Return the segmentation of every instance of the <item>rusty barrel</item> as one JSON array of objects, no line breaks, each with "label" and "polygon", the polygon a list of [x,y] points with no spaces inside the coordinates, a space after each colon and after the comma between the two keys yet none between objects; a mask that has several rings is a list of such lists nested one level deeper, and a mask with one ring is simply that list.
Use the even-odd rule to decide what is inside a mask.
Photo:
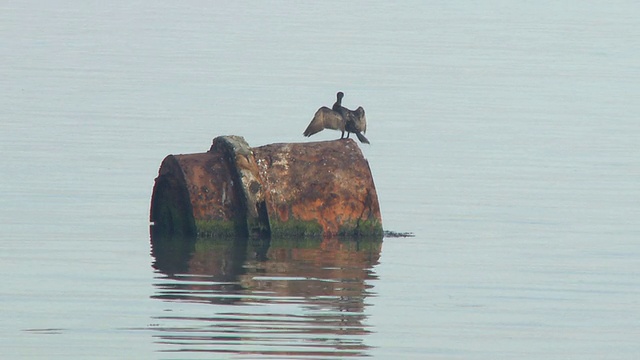
[{"label": "rusty barrel", "polygon": [[382,223],[378,199],[369,165],[356,143],[352,139],[318,142],[273,144],[251,148],[241,136],[221,136],[214,139],[211,148],[205,153],[170,155],[163,160],[153,190],[150,218],[154,234],[173,236],[179,235],[238,236],[266,237],[277,236],[382,236]]}]

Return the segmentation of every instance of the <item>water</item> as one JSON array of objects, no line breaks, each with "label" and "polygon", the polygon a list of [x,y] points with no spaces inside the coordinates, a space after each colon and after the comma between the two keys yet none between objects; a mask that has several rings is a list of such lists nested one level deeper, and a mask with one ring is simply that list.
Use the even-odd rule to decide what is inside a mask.
[{"label": "water", "polygon": [[[0,124],[0,269],[2,273],[0,344],[7,358],[145,358],[156,359],[231,358],[342,358],[346,357],[467,359],[520,358],[633,358],[640,350],[637,339],[640,328],[640,224],[640,126],[638,122],[640,86],[640,6],[632,2],[457,2],[418,2],[401,6],[359,2],[191,4],[128,2],[49,4],[7,1],[0,5],[0,106],[3,115]],[[369,146],[361,146],[373,172],[386,229],[414,232],[415,238],[386,238],[381,249],[364,249],[355,243],[285,244],[262,250],[254,244],[222,250],[217,242],[200,242],[192,248],[169,248],[167,258],[149,245],[148,214],[152,185],[162,158],[168,154],[207,151],[213,136],[240,134],[252,145],[305,141],[301,134],[317,107],[332,104],[336,90],[345,91],[344,105],[367,109]],[[315,140],[336,139],[336,132],[322,132]]]}]

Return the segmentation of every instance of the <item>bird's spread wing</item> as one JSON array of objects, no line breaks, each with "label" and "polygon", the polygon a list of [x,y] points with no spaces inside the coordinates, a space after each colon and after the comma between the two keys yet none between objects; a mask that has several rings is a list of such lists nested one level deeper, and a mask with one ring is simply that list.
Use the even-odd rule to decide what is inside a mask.
[{"label": "bird's spread wing", "polygon": [[327,107],[324,106],[318,109],[310,123],[304,132],[304,136],[309,136],[314,134],[326,128],[329,129],[333,129],[344,130],[344,121],[340,114]]},{"label": "bird's spread wing", "polygon": [[358,126],[361,131],[361,132],[366,133],[367,122],[366,121],[365,113],[364,109],[360,106],[356,111],[359,118],[358,120],[359,126]]}]

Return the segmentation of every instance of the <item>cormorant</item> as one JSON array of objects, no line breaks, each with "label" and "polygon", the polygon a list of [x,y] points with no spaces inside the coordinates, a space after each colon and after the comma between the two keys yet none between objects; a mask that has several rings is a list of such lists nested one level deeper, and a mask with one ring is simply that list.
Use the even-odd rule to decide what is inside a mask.
[{"label": "cormorant", "polygon": [[349,133],[355,133],[360,142],[369,144],[368,139],[362,135],[362,131],[366,133],[366,119],[363,107],[359,107],[354,111],[346,108],[341,105],[341,101],[344,96],[343,92],[338,92],[336,101],[331,109],[324,106],[317,110],[311,122],[303,133],[304,136],[310,136],[324,129],[333,129],[342,131],[341,138],[344,138],[344,132],[347,131],[347,138],[349,138]]}]

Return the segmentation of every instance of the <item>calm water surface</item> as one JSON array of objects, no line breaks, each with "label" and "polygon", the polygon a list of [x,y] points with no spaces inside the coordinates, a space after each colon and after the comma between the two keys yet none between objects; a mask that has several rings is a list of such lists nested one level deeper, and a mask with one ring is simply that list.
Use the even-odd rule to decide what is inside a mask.
[{"label": "calm water surface", "polygon": [[[6,358],[103,358],[160,359],[347,358],[352,357],[438,359],[554,358],[633,359],[640,353],[640,121],[640,6],[634,2],[423,2],[380,6],[368,2],[184,4],[137,1],[48,3],[7,1],[0,4],[0,151],[0,269],[2,273],[0,345]],[[251,242],[226,243],[216,239],[166,242],[150,247],[147,219],[152,187],[161,160],[168,154],[205,152],[216,135],[241,134],[252,145],[305,141],[301,134],[317,107],[331,104],[337,90],[345,91],[344,105],[367,109],[369,146],[361,146],[373,172],[386,230],[414,232],[413,238],[386,238],[383,242],[275,240],[268,246]],[[315,140],[335,139],[336,132],[318,133]]]}]

